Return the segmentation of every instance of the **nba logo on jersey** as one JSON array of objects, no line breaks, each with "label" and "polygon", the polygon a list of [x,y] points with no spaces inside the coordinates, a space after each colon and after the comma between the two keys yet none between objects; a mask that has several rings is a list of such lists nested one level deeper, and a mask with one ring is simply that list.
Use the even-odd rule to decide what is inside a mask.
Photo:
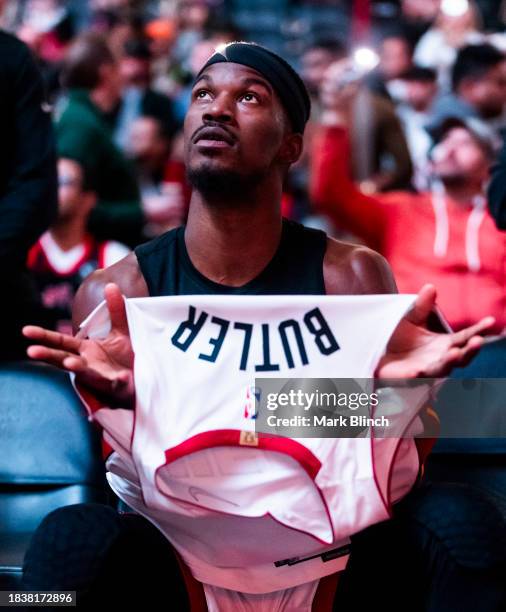
[{"label": "nba logo on jersey", "polygon": [[257,402],[260,402],[261,393],[261,389],[254,386],[248,386],[246,393],[246,399],[244,407],[244,418],[249,419],[257,419]]}]

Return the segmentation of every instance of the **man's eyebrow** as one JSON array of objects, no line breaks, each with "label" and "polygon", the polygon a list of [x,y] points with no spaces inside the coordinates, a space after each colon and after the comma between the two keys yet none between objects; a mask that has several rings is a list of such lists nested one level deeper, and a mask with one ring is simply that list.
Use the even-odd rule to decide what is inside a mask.
[{"label": "man's eyebrow", "polygon": [[198,83],[202,80],[205,80],[211,82],[212,80],[210,76],[204,73],[205,74],[200,75],[194,82],[192,88]]},{"label": "man's eyebrow", "polygon": [[254,84],[259,85],[265,88],[271,95],[273,94],[273,90],[271,85],[266,81],[265,80],[253,77],[247,77],[243,79],[242,78],[241,84],[245,86],[248,86]]},{"label": "man's eyebrow", "polygon": [[[240,82],[241,86],[257,85],[261,86],[269,92],[269,94],[273,95],[273,89],[270,84],[266,81],[260,78],[252,77],[244,77]],[[212,79],[209,75],[204,73],[197,78],[194,82],[192,87],[195,87],[202,79],[212,84]]]}]

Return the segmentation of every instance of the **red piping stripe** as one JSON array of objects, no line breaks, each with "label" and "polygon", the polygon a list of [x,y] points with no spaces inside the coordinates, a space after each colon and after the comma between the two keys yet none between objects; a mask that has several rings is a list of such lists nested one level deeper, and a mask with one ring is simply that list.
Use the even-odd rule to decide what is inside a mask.
[{"label": "red piping stripe", "polygon": [[321,467],[321,463],[306,447],[292,439],[259,434],[257,434],[258,444],[253,446],[245,445],[240,443],[241,430],[223,429],[203,432],[193,436],[176,446],[165,451],[166,465],[173,462],[182,457],[201,450],[219,446],[231,446],[245,448],[253,448],[281,452],[294,458],[304,469],[310,477],[314,481]]}]

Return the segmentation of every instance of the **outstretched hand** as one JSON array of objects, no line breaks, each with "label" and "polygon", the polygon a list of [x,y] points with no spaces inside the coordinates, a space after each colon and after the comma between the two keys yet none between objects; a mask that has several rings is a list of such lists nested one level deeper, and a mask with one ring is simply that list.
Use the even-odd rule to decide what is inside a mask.
[{"label": "outstretched hand", "polygon": [[111,329],[108,335],[102,339],[82,338],[49,330],[36,326],[24,326],[23,335],[35,342],[26,351],[30,358],[43,361],[65,370],[76,374],[76,381],[111,400],[129,407],[134,403],[133,361],[134,356],[130,339],[124,299],[117,284],[110,283],[105,286],[104,294],[111,321]]},{"label": "outstretched hand", "polygon": [[455,333],[438,333],[430,331],[427,327],[428,318],[435,305],[436,299],[436,288],[432,285],[425,285],[420,291],[414,305],[397,326],[387,346],[386,352],[375,371],[378,378],[405,378],[428,377],[434,378],[447,376],[454,367],[465,366],[477,354],[484,342],[482,335],[490,331],[496,320],[492,317],[485,317],[475,324]]}]

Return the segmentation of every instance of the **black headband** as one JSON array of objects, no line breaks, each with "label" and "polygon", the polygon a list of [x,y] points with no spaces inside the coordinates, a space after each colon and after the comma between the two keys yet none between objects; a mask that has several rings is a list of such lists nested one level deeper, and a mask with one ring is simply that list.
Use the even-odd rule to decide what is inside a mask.
[{"label": "black headband", "polygon": [[198,78],[206,68],[213,64],[223,62],[231,62],[247,66],[262,74],[272,86],[278,95],[292,123],[294,131],[302,133],[310,114],[310,99],[306,88],[302,80],[293,68],[281,57],[267,49],[255,43],[245,42],[234,42],[226,45],[211,56],[199,72],[196,78]]}]

